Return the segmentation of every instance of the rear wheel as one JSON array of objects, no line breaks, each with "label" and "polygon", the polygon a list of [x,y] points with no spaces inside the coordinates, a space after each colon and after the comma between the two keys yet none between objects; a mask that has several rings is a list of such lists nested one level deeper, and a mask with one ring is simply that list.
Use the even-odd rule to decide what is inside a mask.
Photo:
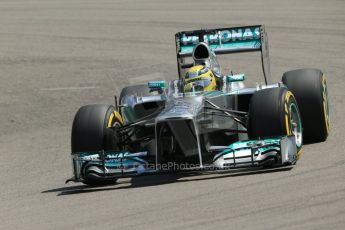
[{"label": "rear wheel", "polygon": [[249,108],[248,131],[249,137],[252,139],[256,139],[287,135],[294,135],[296,143],[297,149],[300,150],[303,144],[302,135],[302,124],[298,106],[293,94],[285,88],[269,88],[258,91],[252,96]]},{"label": "rear wheel", "polygon": [[[73,122],[71,140],[72,154],[79,152],[86,152],[108,150],[119,150],[119,137],[117,131],[115,130],[121,126],[121,118],[112,105],[87,105],[80,108],[76,114]],[[85,184],[96,185],[108,183],[110,181],[104,181],[99,177],[97,175],[97,170],[95,171],[94,167],[83,169],[84,173]],[[108,127],[115,127],[111,129]]]},{"label": "rear wheel", "polygon": [[295,70],[284,73],[282,81],[295,96],[298,103],[303,124],[303,134],[305,142],[319,142],[324,141],[327,139],[329,132],[329,124],[330,120],[329,111],[328,94],[327,89],[326,78],[322,71],[317,69],[298,69],[300,70]]}]

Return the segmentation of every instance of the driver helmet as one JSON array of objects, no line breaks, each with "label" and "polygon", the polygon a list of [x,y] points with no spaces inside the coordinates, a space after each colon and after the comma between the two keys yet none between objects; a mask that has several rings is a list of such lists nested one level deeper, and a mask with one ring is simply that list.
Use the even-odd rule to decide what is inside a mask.
[{"label": "driver helmet", "polygon": [[211,91],[216,89],[217,87],[215,75],[213,73],[209,68],[203,65],[198,65],[191,67],[187,72],[184,79],[184,90],[185,92],[206,91]]}]

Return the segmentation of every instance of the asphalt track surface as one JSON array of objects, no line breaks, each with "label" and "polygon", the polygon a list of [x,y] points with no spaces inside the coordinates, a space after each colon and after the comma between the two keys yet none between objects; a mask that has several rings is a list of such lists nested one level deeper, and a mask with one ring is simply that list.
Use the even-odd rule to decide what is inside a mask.
[{"label": "asphalt track surface", "polygon": [[[0,203],[0,229],[281,229],[345,229],[345,148],[344,141],[345,51],[345,1],[341,0],[239,1],[213,0],[187,1],[183,0],[167,1],[155,0],[119,1],[53,0],[49,1],[1,0],[0,5]],[[167,175],[120,180],[117,185],[93,188],[80,184],[64,184],[65,179],[71,176],[70,147],[70,133],[73,116],[81,105],[97,103],[113,103],[113,94],[119,94],[122,87],[138,82],[153,79],[176,79],[174,33],[181,30],[244,25],[265,23],[269,36],[273,81],[279,81],[283,72],[292,69],[306,67],[317,67],[327,73],[331,107],[331,133],[327,142],[304,146],[304,153],[294,169],[252,173],[246,172],[214,173],[207,175]],[[244,57],[235,72],[245,71],[249,79],[257,74],[258,59]],[[232,63],[228,63],[226,68],[232,68]]]}]

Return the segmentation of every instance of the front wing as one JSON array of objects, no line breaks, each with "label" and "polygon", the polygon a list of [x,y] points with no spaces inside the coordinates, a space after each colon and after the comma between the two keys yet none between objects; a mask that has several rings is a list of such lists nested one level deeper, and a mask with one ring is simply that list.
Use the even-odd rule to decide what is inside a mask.
[{"label": "front wing", "polygon": [[[213,163],[205,165],[193,165],[193,167],[184,167],[183,170],[221,170],[246,167],[275,166],[283,166],[295,164],[298,159],[298,154],[294,136],[284,136],[280,137],[258,140],[253,140],[239,141],[227,146],[215,146],[208,151],[214,152]],[[124,177],[130,177],[145,174],[150,174],[165,171],[170,171],[179,170],[183,167],[178,167],[173,163],[166,165],[161,165],[156,161],[153,163],[147,160],[149,152],[141,152],[133,153],[126,151],[102,151],[98,152],[82,152],[72,154],[73,173],[73,177],[67,181],[83,182],[92,174],[94,178],[101,180],[106,180]],[[168,167],[173,165],[174,168]]]}]

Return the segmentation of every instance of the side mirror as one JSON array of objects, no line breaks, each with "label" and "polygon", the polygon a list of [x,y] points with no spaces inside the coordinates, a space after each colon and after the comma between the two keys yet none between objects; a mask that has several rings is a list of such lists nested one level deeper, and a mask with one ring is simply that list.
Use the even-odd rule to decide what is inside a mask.
[{"label": "side mirror", "polygon": [[159,81],[149,81],[148,84],[149,89],[150,87],[150,92],[159,91],[157,92],[162,92],[166,87],[166,82],[163,80]]},{"label": "side mirror", "polygon": [[226,82],[229,83],[233,82],[244,81],[245,79],[245,74],[237,74],[235,75],[227,75],[226,78]]}]

